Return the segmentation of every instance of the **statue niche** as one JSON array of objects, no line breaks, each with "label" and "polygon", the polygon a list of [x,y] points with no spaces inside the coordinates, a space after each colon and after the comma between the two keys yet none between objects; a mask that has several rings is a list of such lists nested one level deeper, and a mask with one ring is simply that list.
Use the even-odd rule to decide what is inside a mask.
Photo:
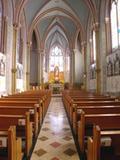
[{"label": "statue niche", "polygon": [[114,75],[119,75],[120,73],[120,60],[118,55],[117,53],[114,61]]},{"label": "statue niche", "polygon": [[113,64],[110,58],[109,59],[109,60],[107,64],[107,75],[108,77],[113,76]]},{"label": "statue niche", "polygon": [[1,76],[5,76],[5,64],[3,60],[4,59],[1,59],[0,64],[0,74]]},{"label": "statue niche", "polygon": [[57,65],[54,69],[54,79],[55,83],[58,83],[59,81],[59,67]]}]

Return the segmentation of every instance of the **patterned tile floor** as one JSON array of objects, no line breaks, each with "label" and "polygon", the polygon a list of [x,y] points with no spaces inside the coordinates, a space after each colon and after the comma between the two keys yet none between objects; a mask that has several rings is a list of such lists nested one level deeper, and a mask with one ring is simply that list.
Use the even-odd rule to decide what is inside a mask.
[{"label": "patterned tile floor", "polygon": [[33,153],[30,160],[80,160],[77,152],[75,144],[73,138],[72,134],[68,121],[63,105],[63,103],[60,97],[53,97],[50,104],[48,111],[44,120],[43,125],[39,134],[38,139],[35,146]]}]

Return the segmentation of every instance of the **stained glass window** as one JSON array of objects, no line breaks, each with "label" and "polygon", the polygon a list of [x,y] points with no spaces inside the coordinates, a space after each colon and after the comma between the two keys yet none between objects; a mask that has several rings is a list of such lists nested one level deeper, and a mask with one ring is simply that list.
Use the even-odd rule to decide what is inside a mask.
[{"label": "stained glass window", "polygon": [[54,69],[57,65],[59,67],[59,71],[63,71],[63,57],[62,50],[57,46],[55,47],[51,50],[50,59],[50,68],[49,66],[50,70],[50,71],[54,71]]}]

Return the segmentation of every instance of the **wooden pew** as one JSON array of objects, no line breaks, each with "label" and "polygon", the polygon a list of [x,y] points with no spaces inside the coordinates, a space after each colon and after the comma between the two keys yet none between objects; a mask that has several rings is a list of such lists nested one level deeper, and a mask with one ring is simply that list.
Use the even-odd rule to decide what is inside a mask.
[{"label": "wooden pew", "polygon": [[[15,95],[10,96],[6,97],[0,99],[0,113],[3,115],[0,115],[0,120],[1,118],[4,119],[5,117],[5,120],[0,121],[1,122],[3,121],[6,123],[4,123],[5,126],[8,125],[7,128],[12,122],[12,125],[17,125],[17,136],[23,137],[22,138],[22,140],[25,136],[25,145],[26,143],[25,152],[26,156],[28,156],[29,155],[32,144],[32,123],[30,123],[30,115],[26,117],[25,122],[24,122],[26,127],[23,129],[23,126],[18,126],[21,124],[17,124],[19,120],[15,120],[18,118],[20,118],[22,121],[24,116],[25,111],[32,110],[34,109],[34,113],[36,113],[36,107],[37,108],[39,115],[39,116],[43,121],[43,117],[44,117],[47,110],[48,104],[50,103],[51,95],[50,92],[44,92],[40,97],[39,93],[34,93],[33,95],[33,92],[26,92],[26,93]],[[38,118],[34,118],[34,121],[31,121],[35,124],[39,120],[35,120]],[[3,125],[2,123],[0,123],[0,127],[4,129]],[[35,125],[34,127],[35,128],[35,132],[36,134],[37,127],[39,127]],[[24,134],[23,136],[23,131],[24,129]],[[29,123],[27,123],[28,121],[29,119]],[[44,100],[44,105],[43,103]],[[8,114],[9,111],[9,116]],[[33,116],[36,117],[38,116]],[[14,123],[13,121],[14,118]],[[21,159],[16,159],[19,160]],[[50,96],[48,96],[49,94]],[[42,98],[42,102],[41,100]],[[18,116],[17,114],[18,112]],[[36,115],[38,114],[34,114]],[[5,122],[7,121],[7,123]],[[22,132],[22,136],[21,134]],[[41,112],[42,111],[44,112]],[[28,124],[30,125],[27,125]]]},{"label": "wooden pew", "polygon": [[[35,105],[37,106],[38,110],[38,117],[40,124],[41,124],[43,120],[43,116],[44,117],[47,110],[47,106],[48,107],[46,104],[49,102],[46,103],[47,99],[46,101],[47,96],[45,96],[41,91],[42,95],[41,98],[39,92],[33,92],[29,91],[31,92],[23,92],[22,94],[20,93],[21,94],[16,94],[1,98],[0,100],[0,104],[1,106],[1,102],[3,104],[4,102],[1,101],[5,101],[5,103],[6,103],[8,103],[4,105],[7,105],[9,103],[9,105],[14,105],[12,102],[16,102],[17,103],[16,106],[20,104],[21,104],[22,107],[23,103],[24,102],[28,102],[29,104],[27,105],[32,105],[34,104],[30,104],[31,100],[33,103],[37,103]],[[45,104],[42,102],[45,101]],[[10,102],[6,102],[8,101],[10,101]],[[48,93],[50,93],[49,91]],[[28,104],[24,104],[26,105]],[[40,104],[40,108],[39,106]],[[44,106],[46,105],[46,107]],[[46,94],[46,91],[45,92]]]},{"label": "wooden pew", "polygon": [[[116,131],[116,127],[114,131],[114,125],[108,128],[107,126],[107,130],[103,130],[106,128],[103,127],[101,131],[101,128],[98,126],[94,126],[93,131],[93,138],[91,137],[88,138],[88,147],[87,156],[87,160],[103,160],[107,159],[112,160],[119,160],[120,158],[120,151],[119,147],[120,143],[120,124],[118,124],[118,128]],[[108,136],[112,139],[112,143],[111,144],[114,150],[114,152],[112,152],[109,156],[109,151],[107,154],[104,150],[105,153],[104,154],[101,152],[101,148],[103,148],[103,147],[101,143],[101,138],[103,137],[107,137],[105,136],[109,137]],[[104,149],[105,151],[105,146]]]},{"label": "wooden pew", "polygon": [[20,95],[15,97],[11,96],[13,97],[9,96],[11,97],[7,96],[9,97],[0,98],[0,102],[3,101],[17,101],[21,102],[19,101],[24,102],[30,102],[28,103],[33,102],[35,103],[33,104],[38,104],[37,107],[38,105],[38,110],[40,122],[42,122],[43,119],[46,113],[48,105],[47,107],[46,103],[46,100],[43,96],[42,98],[38,97],[34,97],[21,95],[20,97]]},{"label": "wooden pew", "polygon": [[0,114],[4,114],[17,115],[24,115],[27,113],[25,112],[30,112],[30,122],[32,122],[33,129],[33,133],[34,137],[37,137],[39,129],[37,128],[39,127],[38,118],[37,107],[35,106],[36,107],[22,106],[0,106]]},{"label": "wooden pew", "polygon": [[64,95],[63,93],[63,101],[65,106],[69,116],[69,112],[71,111],[69,111],[71,104],[72,103],[76,103],[76,101],[85,101],[83,102],[88,101],[96,101],[94,100],[99,101],[115,101],[116,99],[117,98],[112,98],[107,96],[97,95],[92,95],[91,97],[91,92],[89,95],[88,93],[85,95],[81,95],[81,94],[76,96],[76,94],[74,95]]},{"label": "wooden pew", "polygon": [[68,115],[69,113],[70,122],[72,123],[73,112],[76,110],[77,107],[77,109],[82,107],[82,106],[86,107],[87,106],[97,106],[95,107],[100,106],[120,106],[120,101],[106,101],[100,100],[102,101],[97,101],[93,100],[95,101],[72,101],[71,105],[69,107],[69,111]]},{"label": "wooden pew", "polygon": [[9,126],[14,125],[16,126],[16,132],[17,136],[22,138],[22,141],[24,138],[25,142],[25,150],[24,152],[26,156],[28,156],[30,152],[32,145],[32,123],[30,121],[30,115],[28,111],[26,114],[27,115],[8,115],[8,114],[6,115],[0,114],[0,128],[4,130],[7,128],[9,128]]},{"label": "wooden pew", "polygon": [[109,114],[116,113],[116,114],[120,113],[120,106],[96,106],[98,107],[94,106],[83,106],[79,108],[75,108],[74,113],[73,111],[73,116],[72,120],[73,118],[72,124],[74,132],[77,134],[77,122],[80,121],[81,117],[81,113],[84,112],[86,114],[104,114],[111,113]]},{"label": "wooden pew", "polygon": [[27,91],[17,94],[10,95],[7,97],[15,97],[13,98],[18,97],[31,97],[38,98],[42,98],[42,99],[45,103],[45,107],[48,107],[49,104],[51,99],[51,91],[47,90],[43,90],[41,91]]},{"label": "wooden pew", "polygon": [[86,130],[87,132],[88,127],[90,132],[92,130],[90,129],[94,126],[92,125],[98,125],[103,128],[103,127],[105,128],[106,126],[106,129],[109,128],[114,125],[114,130],[116,127],[116,129],[118,128],[118,124],[120,124],[120,114],[85,114],[83,111],[81,114],[81,119],[78,123],[78,140],[81,152],[84,153],[85,149],[85,138],[86,134],[88,137]]},{"label": "wooden pew", "polygon": [[17,106],[15,107],[19,106],[23,107],[22,106],[37,107],[38,114],[38,118],[40,125],[42,122],[43,118],[42,114],[43,115],[42,111],[41,107],[42,109],[41,105],[43,104],[41,104],[42,102],[39,104],[36,103],[36,101],[23,101],[17,100],[19,101],[5,100],[1,100],[0,98],[0,106]]},{"label": "wooden pew", "polygon": [[84,101],[85,98],[88,98],[92,100],[92,99],[96,98],[101,99],[101,98],[105,98],[109,100],[110,98],[111,100],[116,98],[111,98],[110,96],[100,95],[94,93],[82,91],[81,90],[77,91],[75,90],[71,90],[73,91],[63,91],[62,94],[64,96],[62,96],[64,104],[68,103],[72,100],[82,99],[80,100]]},{"label": "wooden pew", "polygon": [[[22,143],[21,138],[17,138],[16,135],[16,127],[14,126],[10,126],[9,128],[5,128],[7,129],[5,130],[0,129],[0,139],[1,143],[0,150],[0,160],[6,160],[4,159],[11,160],[22,160]],[[4,144],[3,142],[4,140]]]},{"label": "wooden pew", "polygon": [[94,160],[93,157],[93,141],[92,137],[88,137],[87,146],[87,160]]}]

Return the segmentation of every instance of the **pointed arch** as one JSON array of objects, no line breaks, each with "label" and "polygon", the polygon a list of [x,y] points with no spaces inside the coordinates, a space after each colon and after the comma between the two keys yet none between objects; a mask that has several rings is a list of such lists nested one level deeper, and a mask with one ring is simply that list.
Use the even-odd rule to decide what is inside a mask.
[{"label": "pointed arch", "polygon": [[42,47],[41,40],[39,31],[37,27],[34,29],[34,30],[36,37],[38,49],[39,51]]},{"label": "pointed arch", "polygon": [[[17,6],[16,10],[15,11],[15,16],[16,14],[14,21],[15,23],[19,23],[19,21],[22,10],[25,6],[25,4],[29,2],[28,0],[21,0]],[[98,22],[97,12],[96,7],[93,1],[91,0],[84,0],[85,4],[87,5],[90,10],[91,13],[94,18],[95,22]],[[46,3],[41,7],[43,7],[51,0],[47,0]],[[64,0],[62,0],[66,3],[68,3]],[[107,1],[109,0],[105,0]]]},{"label": "pointed arch", "polygon": [[98,23],[98,18],[97,9],[95,3],[91,0],[85,0],[86,5],[88,6],[92,15],[92,17],[94,21],[94,23]]},{"label": "pointed arch", "polygon": [[[64,41],[66,41],[66,44],[69,45],[68,41],[65,36],[66,35],[62,35],[65,34],[60,32],[60,31],[56,31],[52,33],[46,38],[49,38],[45,40],[48,41],[49,41],[50,38],[49,46],[50,45],[49,47],[52,47],[51,46],[51,44],[58,43],[62,45],[63,49],[64,47],[65,42],[63,45],[63,42]],[[53,38],[57,35],[58,36],[59,34],[59,40],[55,41],[53,40],[56,38]],[[51,48],[48,48],[48,50],[49,49]],[[60,40],[64,40],[62,41]],[[52,37],[52,38],[51,39],[51,37]],[[46,43],[45,42],[45,44],[46,44]],[[47,44],[48,44],[48,43],[47,42]],[[61,44],[61,43],[62,43],[62,44]]]},{"label": "pointed arch", "polygon": [[20,17],[24,7],[28,0],[21,0],[21,2],[20,0],[15,8],[15,12],[14,21],[15,24],[19,24],[20,20]]},{"label": "pointed arch", "polygon": [[46,31],[44,36],[43,43],[45,46],[45,41],[49,33],[55,26],[59,26],[66,36],[67,40],[68,40],[69,44],[71,44],[71,40],[69,36],[68,35],[67,31],[62,24],[61,24],[57,22],[52,25],[49,25],[49,26]]},{"label": "pointed arch", "polygon": [[30,27],[28,33],[28,38],[30,41],[31,37],[31,33],[32,31],[35,27],[40,21],[44,16],[48,15],[48,13],[51,13],[55,11],[58,11],[65,14],[66,15],[73,21],[74,21],[74,22],[78,27],[78,24],[81,30],[82,35],[81,35],[84,40],[84,37],[85,33],[83,27],[82,26],[74,16],[69,12],[61,8],[57,8],[59,7],[55,8],[49,9],[42,13],[37,17],[35,18]]}]

